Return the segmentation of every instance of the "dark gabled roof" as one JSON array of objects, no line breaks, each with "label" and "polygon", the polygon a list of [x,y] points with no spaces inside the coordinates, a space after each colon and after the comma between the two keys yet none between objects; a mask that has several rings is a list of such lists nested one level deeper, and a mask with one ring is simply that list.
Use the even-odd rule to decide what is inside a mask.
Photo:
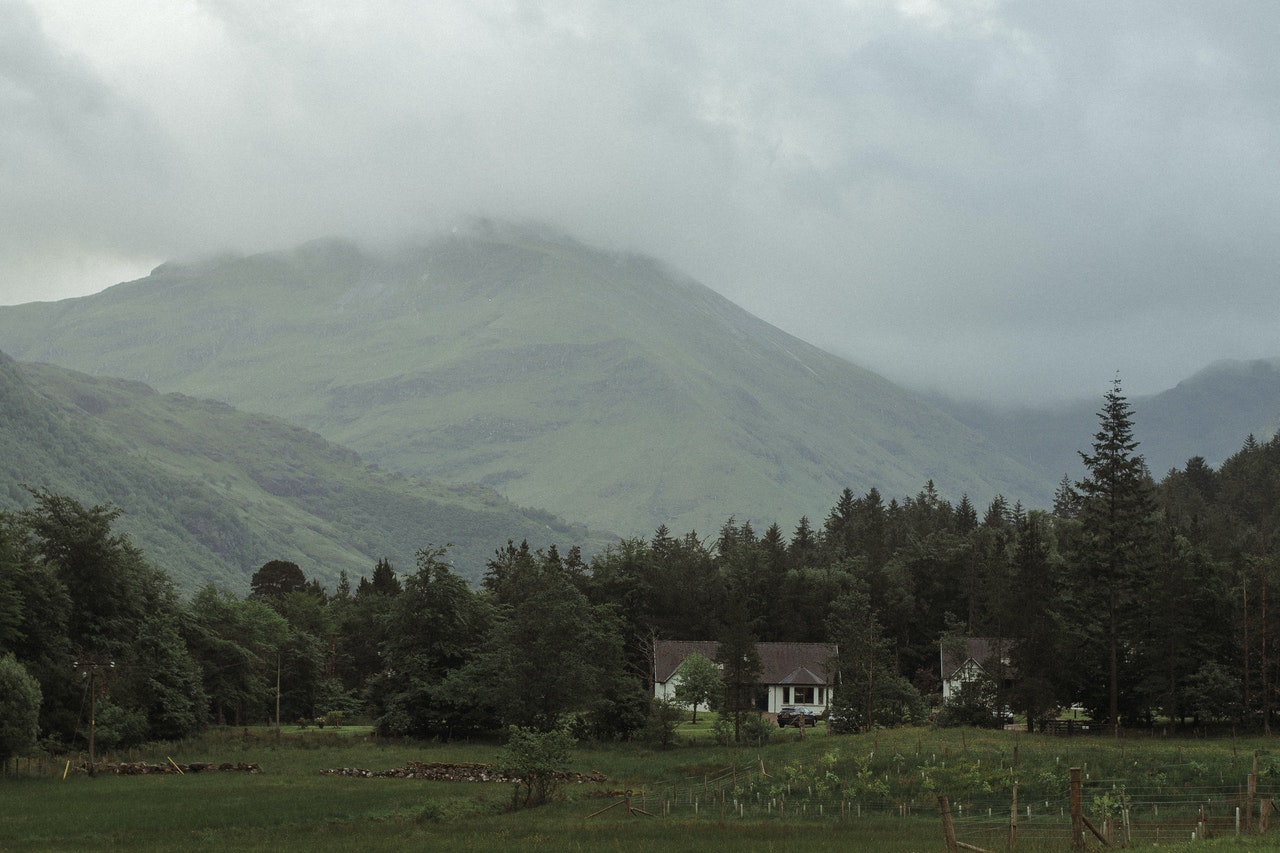
[{"label": "dark gabled roof", "polygon": [[[761,684],[823,685],[830,683],[831,662],[837,652],[837,646],[833,644],[809,643],[758,643],[757,648],[761,663]],[[661,683],[669,682],[684,659],[696,652],[711,660],[715,659],[717,645],[716,641],[657,641],[655,648],[655,681]]]},{"label": "dark gabled roof", "polygon": [[992,668],[992,664],[998,664],[1001,658],[1007,659],[1015,641],[1007,638],[983,638],[972,637],[959,640],[943,640],[941,654],[942,680],[950,679],[967,661],[971,660],[984,670]]},{"label": "dark gabled roof", "polygon": [[807,667],[802,666],[784,677],[775,682],[769,683],[788,684],[813,685],[826,684],[826,678],[815,673]]},{"label": "dark gabled roof", "polygon": [[716,641],[656,641],[655,648],[654,677],[656,682],[663,683],[670,681],[679,667],[686,658],[696,653],[714,661],[717,645]]}]

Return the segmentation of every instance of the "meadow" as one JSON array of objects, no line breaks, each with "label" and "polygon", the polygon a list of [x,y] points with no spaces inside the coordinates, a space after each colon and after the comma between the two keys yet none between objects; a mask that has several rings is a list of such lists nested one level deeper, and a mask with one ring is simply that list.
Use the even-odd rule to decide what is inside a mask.
[{"label": "meadow", "polygon": [[[1280,757],[1265,738],[1180,739],[1151,736],[1061,738],[1021,733],[908,728],[858,735],[778,732],[765,745],[726,747],[713,744],[708,720],[682,726],[680,744],[666,751],[635,744],[583,745],[572,756],[572,770],[605,774],[606,783],[566,784],[550,806],[514,811],[510,783],[438,782],[399,778],[359,778],[321,774],[333,768],[393,769],[415,762],[500,763],[499,742],[429,743],[377,740],[361,727],[319,731],[240,729],[210,732],[197,739],[151,747],[113,758],[156,762],[252,762],[263,771],[89,777],[55,761],[19,762],[17,774],[0,780],[0,850],[176,849],[299,850],[326,849],[475,851],[480,850],[843,851],[873,849],[883,853],[944,849],[937,794],[948,794],[959,841],[994,851],[1007,850],[1013,785],[1019,790],[1018,851],[1070,850],[1067,769],[1080,766],[1085,776],[1083,807],[1096,826],[1112,819],[1119,844],[1121,810],[1129,809],[1133,846],[1177,850],[1280,850],[1270,836],[1235,835],[1234,818],[1256,760],[1260,800],[1280,789]],[[1210,840],[1189,841],[1203,819]]]}]

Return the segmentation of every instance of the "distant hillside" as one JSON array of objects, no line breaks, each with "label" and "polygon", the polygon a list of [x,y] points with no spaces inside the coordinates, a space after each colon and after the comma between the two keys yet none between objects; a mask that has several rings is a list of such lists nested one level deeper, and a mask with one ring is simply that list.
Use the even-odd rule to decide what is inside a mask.
[{"label": "distant hillside", "polygon": [[564,239],[512,228],[490,227],[377,254],[343,242],[321,241],[287,252],[161,266],[148,277],[82,299],[0,308],[0,346],[23,360],[53,362],[98,375],[117,375],[283,417],[397,471],[451,481],[491,484],[519,505],[538,506],[599,528],[644,535],[663,523],[675,531],[713,532],[728,517],[793,524],[802,513],[820,521],[845,486],[860,493],[874,486],[889,496],[917,493],[930,478],[945,497],[985,501],[998,493],[1034,506],[1048,501],[1053,487],[948,415],[888,381],[773,328],[702,286],[648,259],[598,252]]},{"label": "distant hillside", "polygon": [[1137,430],[1153,472],[1158,478],[1173,467],[1182,468],[1191,456],[1201,456],[1215,468],[1240,449],[1250,433],[1261,441],[1280,431],[1280,360],[1247,361],[1225,361],[1214,364],[1159,395],[1135,398],[1134,404]]},{"label": "distant hillside", "polygon": [[[1131,397],[1138,448],[1157,480],[1172,468],[1183,468],[1190,457],[1200,456],[1215,468],[1241,448],[1250,433],[1261,441],[1280,431],[1280,360],[1220,361],[1159,394]],[[1107,389],[1101,388],[1097,399],[1037,409],[1002,410],[987,406],[934,401],[969,426],[992,437],[1020,461],[1045,477],[1080,476],[1079,451],[1088,451],[1098,424],[1097,412]]]},{"label": "distant hillside", "polygon": [[17,363],[0,352],[0,509],[29,506],[31,496],[19,484],[66,494],[86,504],[112,503],[126,512],[117,524],[188,592],[209,581],[236,592],[247,592],[250,574],[269,559],[289,559],[331,587],[343,568],[353,579],[370,574],[377,559],[385,555],[400,572],[412,571],[417,548],[453,542],[452,556],[459,573],[478,579],[489,556],[509,538],[527,538],[534,547],[580,543],[585,530],[565,528],[547,514],[520,511],[488,488],[435,486],[384,472],[317,435],[275,419],[243,414],[224,404],[157,392],[136,382],[91,377],[58,367]]}]

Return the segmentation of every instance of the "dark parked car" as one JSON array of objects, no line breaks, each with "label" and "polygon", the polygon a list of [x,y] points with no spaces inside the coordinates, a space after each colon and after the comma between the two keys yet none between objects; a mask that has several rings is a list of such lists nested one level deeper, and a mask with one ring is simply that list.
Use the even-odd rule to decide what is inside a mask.
[{"label": "dark parked car", "polygon": [[780,728],[789,726],[811,728],[815,726],[819,718],[815,712],[807,708],[799,707],[785,706],[777,713],[777,722]]}]

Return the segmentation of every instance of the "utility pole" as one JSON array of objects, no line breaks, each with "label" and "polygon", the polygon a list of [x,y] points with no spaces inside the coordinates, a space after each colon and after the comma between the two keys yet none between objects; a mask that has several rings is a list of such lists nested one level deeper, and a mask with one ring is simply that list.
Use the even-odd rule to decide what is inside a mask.
[{"label": "utility pole", "polygon": [[277,670],[276,693],[276,706],[275,710],[276,724],[276,734],[278,739],[281,734],[280,707],[281,705],[281,655],[278,649],[277,654]]},{"label": "utility pole", "polygon": [[114,669],[115,661],[109,661],[105,664],[101,664],[91,659],[83,663],[79,661],[73,662],[73,669],[79,670],[84,678],[88,678],[88,688],[90,704],[90,716],[88,737],[89,775],[96,775],[95,737],[96,721],[96,709],[97,673],[100,668]]}]

